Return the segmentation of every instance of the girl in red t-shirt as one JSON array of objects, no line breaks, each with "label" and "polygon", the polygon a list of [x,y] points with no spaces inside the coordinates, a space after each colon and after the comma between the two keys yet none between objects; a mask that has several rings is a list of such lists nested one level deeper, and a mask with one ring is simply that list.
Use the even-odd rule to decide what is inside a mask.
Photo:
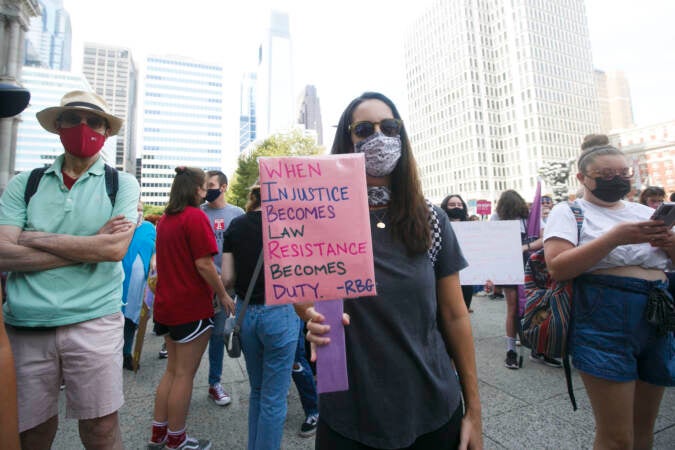
[{"label": "girl in red t-shirt", "polygon": [[191,448],[210,448],[210,441],[191,438],[186,433],[186,421],[193,385],[193,380],[210,337],[213,326],[213,292],[228,313],[234,313],[234,303],[226,292],[213,262],[213,255],[217,253],[216,241],[208,219],[199,207],[206,193],[206,176],[200,168],[178,167],[171,189],[169,201],[157,228],[156,246],[158,279],[154,305],[155,334],[164,336],[169,357],[167,367],[157,389],[151,440],[149,448],[182,448],[189,444]]}]

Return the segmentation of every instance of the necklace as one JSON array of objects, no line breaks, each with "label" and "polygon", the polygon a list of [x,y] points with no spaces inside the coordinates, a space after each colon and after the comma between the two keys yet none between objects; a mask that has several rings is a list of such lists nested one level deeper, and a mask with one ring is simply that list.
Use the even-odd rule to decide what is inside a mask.
[{"label": "necklace", "polygon": [[380,211],[379,210],[380,214],[378,214],[378,211],[372,210],[376,220],[377,220],[376,225],[377,228],[381,229],[385,229],[386,225],[383,221],[384,217],[386,217],[387,209],[382,209],[384,210]]}]

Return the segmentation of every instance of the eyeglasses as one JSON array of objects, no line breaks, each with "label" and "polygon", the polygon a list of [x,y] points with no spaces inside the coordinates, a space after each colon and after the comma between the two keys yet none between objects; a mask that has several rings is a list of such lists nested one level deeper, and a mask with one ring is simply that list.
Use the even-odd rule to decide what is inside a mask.
[{"label": "eyeglasses", "polygon": [[551,204],[553,203],[551,198],[543,197],[541,199],[541,204]]},{"label": "eyeglasses", "polygon": [[591,170],[590,173],[595,174],[599,174],[600,178],[604,180],[610,180],[617,176],[624,179],[632,179],[634,172],[632,167],[625,167],[620,169],[607,168],[597,169]]},{"label": "eyeglasses", "polygon": [[95,129],[99,129],[105,127],[107,123],[105,119],[101,117],[96,115],[86,116],[86,117],[72,111],[65,111],[60,115],[59,121],[68,126],[73,127],[79,125],[85,118],[86,123],[90,128]]},{"label": "eyeglasses", "polygon": [[354,123],[349,126],[349,130],[354,133],[357,137],[366,138],[375,133],[375,126],[378,125],[380,130],[385,136],[392,137],[399,135],[403,125],[402,120],[392,118],[390,119],[385,119],[379,122],[362,121]]}]

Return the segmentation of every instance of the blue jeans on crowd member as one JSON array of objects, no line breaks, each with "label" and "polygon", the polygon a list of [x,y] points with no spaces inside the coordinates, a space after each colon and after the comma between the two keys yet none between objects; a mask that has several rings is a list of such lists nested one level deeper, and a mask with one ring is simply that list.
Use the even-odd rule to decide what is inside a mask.
[{"label": "blue jeans on crowd member", "polygon": [[305,416],[318,415],[318,397],[316,385],[310,365],[306,357],[305,348],[305,337],[303,333],[303,323],[299,322],[299,334],[292,373],[292,377],[298,391],[300,399],[305,415]]},{"label": "blue jeans on crowd member", "polygon": [[[272,306],[258,305],[249,305],[245,313],[241,331],[241,342],[250,384],[250,391],[248,425],[248,450],[276,450],[280,449],[287,410],[287,394],[290,384],[289,372],[291,372],[297,346],[299,319],[291,305]],[[238,300],[236,307],[238,317],[244,303]]]},{"label": "blue jeans on crowd member", "polygon": [[225,322],[227,315],[224,309],[221,306],[214,315],[214,325],[210,339],[208,348],[209,360],[209,374],[208,379],[209,385],[214,385],[220,383],[221,379],[223,365],[224,351],[224,335],[223,333]]}]

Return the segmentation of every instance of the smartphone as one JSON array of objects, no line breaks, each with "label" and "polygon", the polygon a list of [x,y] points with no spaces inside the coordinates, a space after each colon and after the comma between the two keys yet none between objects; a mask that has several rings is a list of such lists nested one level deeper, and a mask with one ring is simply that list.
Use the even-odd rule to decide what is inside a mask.
[{"label": "smartphone", "polygon": [[655,211],[651,218],[653,220],[662,220],[667,227],[672,227],[675,222],[675,202],[665,202],[658,207]]}]

